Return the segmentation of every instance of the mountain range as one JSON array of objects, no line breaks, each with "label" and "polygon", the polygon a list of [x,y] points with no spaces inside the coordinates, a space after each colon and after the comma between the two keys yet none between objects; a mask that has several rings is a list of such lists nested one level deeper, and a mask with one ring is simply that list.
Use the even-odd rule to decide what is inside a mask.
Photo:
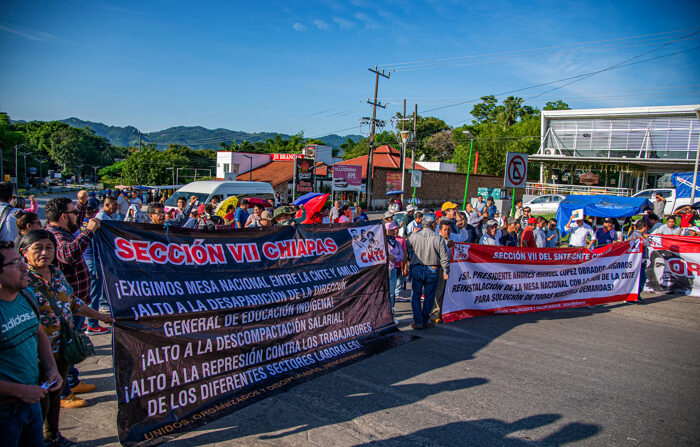
[{"label": "mountain range", "polygon": [[[220,128],[216,129],[209,129],[199,126],[178,126],[154,132],[141,134],[143,145],[155,143],[157,148],[165,149],[169,143],[185,145],[193,149],[207,149],[218,150],[220,142],[230,143],[232,141],[239,143],[246,140],[252,143],[264,141],[269,138],[273,138],[278,135],[284,139],[291,137],[285,134],[272,132],[261,132],[251,133]],[[130,146],[137,146],[139,141],[139,130],[132,126],[110,126],[102,123],[87,121],[72,117],[60,121],[73,127],[82,128],[87,127],[93,130],[96,134],[109,140],[112,145],[125,147]],[[357,135],[340,136],[335,134],[317,138],[330,146],[337,148],[349,138],[356,142],[363,136]]]}]

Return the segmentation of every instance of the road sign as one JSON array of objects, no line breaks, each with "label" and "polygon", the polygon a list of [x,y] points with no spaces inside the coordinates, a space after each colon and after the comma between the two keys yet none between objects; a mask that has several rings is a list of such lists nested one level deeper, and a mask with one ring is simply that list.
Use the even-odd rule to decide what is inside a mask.
[{"label": "road sign", "polygon": [[418,170],[412,170],[411,173],[411,182],[410,186],[413,187],[421,187],[422,179],[422,171]]},{"label": "road sign", "polygon": [[504,188],[526,188],[527,178],[528,154],[509,152],[507,153],[506,166],[504,180]]}]

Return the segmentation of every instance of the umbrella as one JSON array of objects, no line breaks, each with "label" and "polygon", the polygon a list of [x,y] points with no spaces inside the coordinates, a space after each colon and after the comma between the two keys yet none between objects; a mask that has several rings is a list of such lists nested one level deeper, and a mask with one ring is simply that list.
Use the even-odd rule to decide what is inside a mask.
[{"label": "umbrella", "polygon": [[[302,223],[306,224],[311,223],[321,223],[319,222],[315,222],[314,217],[315,215],[320,214],[321,210],[325,204],[329,194],[322,194],[309,200],[304,204],[304,208],[307,214],[306,220]],[[299,218],[303,213],[300,209],[297,213],[296,217]]]},{"label": "umbrella", "polygon": [[293,204],[298,206],[304,204],[313,198],[320,196],[325,194],[311,192],[301,196],[294,201]]},{"label": "umbrella", "polygon": [[406,193],[402,190],[391,190],[386,193],[386,196],[395,195],[399,195],[404,194]]},{"label": "umbrella", "polygon": [[222,202],[221,202],[216,211],[216,215],[217,215],[223,218],[226,216],[226,211],[225,211],[228,207],[229,205],[233,205],[235,209],[238,203],[238,198],[235,196],[231,196]]},{"label": "umbrella", "polygon": [[272,208],[272,204],[267,200],[260,198],[255,197],[247,198],[247,199],[250,205],[254,205],[258,204],[264,207]]}]

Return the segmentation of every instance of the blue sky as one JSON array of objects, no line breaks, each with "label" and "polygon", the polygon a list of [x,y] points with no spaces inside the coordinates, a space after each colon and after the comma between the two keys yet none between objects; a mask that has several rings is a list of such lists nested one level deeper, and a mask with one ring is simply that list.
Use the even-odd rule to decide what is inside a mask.
[{"label": "blue sky", "polygon": [[378,116],[388,120],[402,108],[402,98],[407,98],[409,111],[417,102],[420,115],[436,116],[455,126],[470,121],[469,110],[480,96],[506,92],[604,69],[625,61],[639,63],[603,72],[564,86],[575,79],[512,93],[525,98],[527,104],[542,107],[547,100],[563,99],[574,108],[614,107],[700,103],[700,2],[617,1],[613,2],[542,2],[374,1],[185,2],[165,1],[135,2],[80,1],[48,2],[6,1],[0,19],[0,109],[15,119],[59,119],[71,116],[112,125],[134,125],[145,133],[183,124],[246,131],[304,132],[307,138],[329,134],[368,134],[368,128],[359,124],[360,118],[372,114],[366,99],[373,95],[374,78],[368,66],[393,70],[390,80],[380,79],[379,100],[388,106]]}]

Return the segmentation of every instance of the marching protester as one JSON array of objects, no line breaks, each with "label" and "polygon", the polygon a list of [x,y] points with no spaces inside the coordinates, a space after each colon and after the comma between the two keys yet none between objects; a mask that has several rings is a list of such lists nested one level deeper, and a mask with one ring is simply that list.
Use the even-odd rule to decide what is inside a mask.
[{"label": "marching protester", "polygon": [[421,230],[421,224],[423,216],[423,212],[417,210],[414,214],[414,218],[406,227],[405,233],[405,237],[408,238],[410,234]]},{"label": "marching protester", "polygon": [[639,219],[635,225],[635,229],[629,236],[628,240],[632,240],[639,239],[642,246],[642,257],[638,294],[637,304],[645,304],[646,302],[642,299],[641,294],[647,279],[646,268],[647,262],[649,258],[649,248],[650,244],[647,235],[647,224],[643,219]]},{"label": "marching protester", "polygon": [[520,246],[518,234],[516,229],[517,225],[517,220],[514,218],[508,218],[506,225],[506,231],[502,233],[499,245],[504,246],[516,247]]},{"label": "marching protester", "polygon": [[352,222],[352,210],[349,205],[346,204],[341,207],[340,212],[340,216],[338,219],[338,223],[347,223]]},{"label": "marching protester", "polygon": [[533,230],[533,235],[535,239],[536,245],[539,248],[546,248],[546,228],[547,222],[545,218],[539,215],[536,219],[536,226]]},{"label": "marching protester", "polygon": [[130,222],[149,222],[150,220],[148,216],[144,214],[138,206],[134,205],[130,205],[127,210],[123,221]]},{"label": "marching protester", "polygon": [[234,225],[235,211],[235,207],[232,205],[234,204],[230,204],[226,206],[224,218],[224,223],[227,225]]},{"label": "marching protester", "polygon": [[392,215],[395,214],[400,211],[400,206],[397,202],[396,199],[392,198],[388,207],[388,213],[389,211]]},{"label": "marching protester", "polygon": [[17,235],[17,226],[16,224],[17,218],[12,214],[13,208],[10,204],[13,194],[13,188],[11,183],[5,182],[0,182],[0,241],[14,241]]},{"label": "marching protester", "polygon": [[[444,275],[444,271],[441,265],[438,270],[434,304],[428,321],[432,323],[437,323],[441,322],[441,312],[445,290],[446,282]],[[452,224],[448,219],[441,219],[439,222],[437,231],[440,236],[449,256],[450,250],[454,243],[454,242],[450,240]]]},{"label": "marching protester", "polygon": [[188,220],[191,209],[193,208],[198,199],[193,195],[190,199],[190,203],[183,209],[181,213],[174,218],[169,220],[165,220],[165,215],[164,204],[159,202],[152,202],[148,204],[148,218],[150,219],[150,223],[158,225],[162,225],[176,227],[182,227]]},{"label": "marching protester", "polygon": [[520,225],[520,227],[524,230],[527,225],[529,220],[532,216],[531,215],[531,208],[527,206],[523,208],[522,216],[519,221]]},{"label": "marching protester", "polygon": [[536,248],[537,244],[534,235],[534,229],[536,225],[536,218],[530,217],[528,219],[526,227],[524,228],[520,237],[520,246],[528,248]]},{"label": "marching protester", "polygon": [[18,217],[16,222],[17,232],[17,236],[14,241],[15,246],[18,247],[21,239],[28,231],[35,229],[41,229],[42,225],[38,215],[33,212],[24,212]]},{"label": "marching protester", "polygon": [[[397,281],[400,274],[401,264],[405,258],[404,250],[401,244],[397,239],[398,226],[394,221],[383,224],[387,235],[388,252],[389,274],[389,289],[390,301],[393,317],[394,306],[396,297]],[[394,323],[398,325],[398,320],[394,317]]]},{"label": "marching protester", "polygon": [[498,211],[496,205],[495,207],[494,198],[490,195],[487,199],[487,203],[484,209],[486,214],[482,216],[484,217],[488,217],[489,220],[495,218],[495,215]]},{"label": "marching protester", "polygon": [[478,244],[484,245],[488,245],[495,246],[499,245],[498,241],[495,239],[495,235],[498,228],[498,223],[493,219],[488,220],[484,228],[484,231],[480,240]]},{"label": "marching protester", "polygon": [[[83,257],[85,250],[91,245],[94,234],[99,228],[100,220],[92,218],[87,224],[85,231],[74,237],[74,233],[79,229],[78,220],[78,212],[70,199],[63,197],[49,200],[45,208],[45,212],[48,223],[46,229],[54,236],[56,243],[56,258],[58,266],[73,289],[76,297],[85,303],[90,303],[90,276],[87,265]],[[61,397],[61,406],[65,408],[74,408],[82,399],[77,398],[74,394],[95,391],[95,385],[82,383],[78,377],[79,371],[71,365]],[[84,318],[76,316],[74,320],[75,327],[82,328]]]},{"label": "marching protester", "polygon": [[523,216],[523,201],[521,200],[517,200],[515,206],[515,207],[512,211],[512,217],[518,220]]},{"label": "marching protester", "polygon": [[355,204],[355,209],[354,213],[355,217],[353,219],[354,222],[365,222],[369,221],[369,217],[368,216],[363,210],[357,201]]},{"label": "marching protester", "polygon": [[254,206],[253,214],[250,214],[248,218],[245,223],[245,228],[252,226],[259,226],[260,217],[262,212],[264,208],[262,204],[256,203]]},{"label": "marching protester", "polygon": [[337,223],[337,221],[340,215],[340,204],[338,200],[333,201],[333,205],[330,210],[329,214],[329,218],[332,224],[333,223]]},{"label": "marching protester", "polygon": [[295,211],[291,206],[281,206],[274,210],[273,219],[274,225],[285,226],[291,226],[302,223],[306,218],[306,209],[302,206],[303,213],[301,217],[294,219]]},{"label": "marching protester", "polygon": [[[18,248],[28,264],[29,286],[33,291],[38,304],[41,326],[49,339],[59,374],[64,381],[71,365],[65,362],[61,355],[61,325],[66,324],[74,328],[74,314],[88,317],[110,323],[114,321],[109,315],[97,312],[76,297],[62,272],[53,265],[56,251],[56,242],[52,234],[45,230],[32,230],[24,236]],[[61,401],[59,388],[47,394],[42,401],[42,411],[44,418],[44,441],[51,446],[64,446],[68,444],[59,432],[59,418],[61,405],[67,408],[77,408],[87,406],[88,402],[75,396],[67,402]]]},{"label": "marching protester", "polygon": [[176,213],[179,214],[180,214],[186,205],[187,201],[186,197],[184,196],[182,196],[177,199],[177,206]]},{"label": "marching protester", "polygon": [[192,229],[196,229],[198,224],[198,210],[194,208],[191,208],[189,216],[185,223],[182,227],[185,228]]},{"label": "marching protester", "polygon": [[143,203],[139,193],[136,189],[132,189],[131,193],[131,197],[129,201],[130,205],[136,205],[139,209],[142,207]]},{"label": "marching protester", "polygon": [[559,231],[556,226],[557,224],[557,220],[553,218],[549,220],[549,223],[546,232],[546,248],[552,248],[559,247],[561,240],[561,236]]},{"label": "marching protester", "polygon": [[[130,204],[125,189],[117,192],[118,212],[118,217],[114,220],[125,220]],[[111,194],[107,194],[107,196],[111,196]]]},{"label": "marching protester", "polygon": [[215,230],[217,225],[224,225],[225,222],[223,218],[215,214],[214,207],[213,203],[208,203],[204,205],[200,205],[201,210],[198,208],[198,215],[199,215],[197,227],[195,228],[200,229]]},{"label": "marching protester", "polygon": [[681,228],[676,226],[676,220],[675,216],[669,216],[665,225],[662,225],[656,229],[651,232],[651,234],[670,235],[680,235],[681,232]]},{"label": "marching protester", "polygon": [[[565,227],[565,231],[569,232],[569,246],[583,248],[589,247],[596,241],[596,235],[592,228],[589,224],[585,223],[583,218],[572,222],[573,218],[573,213]],[[590,236],[590,242],[587,241]]]},{"label": "marching protester", "polygon": [[249,217],[249,212],[247,211],[249,207],[249,203],[247,199],[243,199],[239,201],[239,202],[234,215],[234,228],[245,228],[245,225]]},{"label": "marching protester", "polygon": [[477,197],[477,201],[474,205],[475,210],[479,213],[480,218],[484,216],[486,204],[484,203],[483,196],[479,195]]},{"label": "marching protester", "polygon": [[[39,310],[34,298],[26,289],[28,285],[27,267],[12,241],[0,241],[0,324],[3,329],[0,334],[0,439],[3,445],[10,447],[44,447],[41,401],[49,393],[59,392],[63,386],[63,380],[59,373],[49,340],[39,321]],[[40,376],[40,364],[45,372]]]},{"label": "marching protester", "polygon": [[[434,232],[435,218],[433,214],[424,215],[421,223],[422,229],[410,235],[407,241],[407,246],[411,256],[410,262],[412,269],[411,273],[412,287],[412,296],[411,301],[414,321],[410,326],[416,330],[435,325],[428,320],[434,304],[437,281],[438,269],[441,265],[444,271],[443,279],[447,281],[449,273],[449,257],[446,245],[440,236]],[[424,295],[424,300],[421,305],[421,295]]]},{"label": "marching protester", "polygon": [[660,191],[657,191],[654,199],[652,202],[653,207],[653,211],[658,217],[661,222],[664,218],[665,214],[665,210],[666,200],[663,196]]},{"label": "marching protester", "polygon": [[618,235],[616,231],[613,227],[613,218],[605,218],[603,222],[603,226],[596,231],[595,238],[595,246],[599,247],[610,244],[619,240]]}]

